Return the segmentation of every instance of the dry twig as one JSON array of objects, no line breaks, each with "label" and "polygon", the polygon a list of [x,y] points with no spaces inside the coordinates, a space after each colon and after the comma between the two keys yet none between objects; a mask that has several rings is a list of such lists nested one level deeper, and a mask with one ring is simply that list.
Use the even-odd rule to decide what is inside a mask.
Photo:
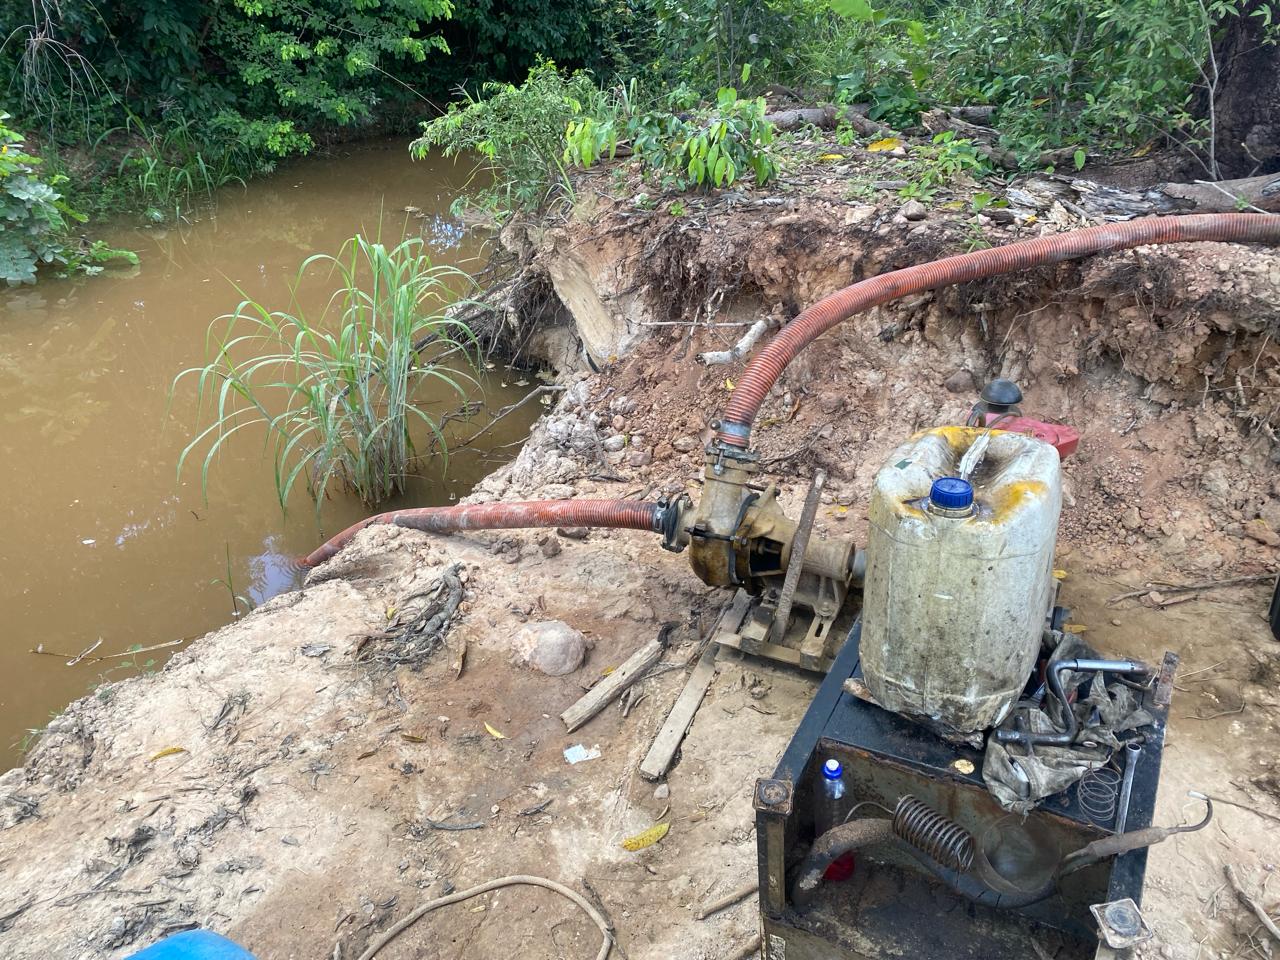
[{"label": "dry twig", "polygon": [[1266,930],[1280,943],[1280,930],[1259,903],[1245,892],[1236,874],[1232,865],[1228,864],[1224,868],[1227,879],[1240,901],[1252,911]]}]

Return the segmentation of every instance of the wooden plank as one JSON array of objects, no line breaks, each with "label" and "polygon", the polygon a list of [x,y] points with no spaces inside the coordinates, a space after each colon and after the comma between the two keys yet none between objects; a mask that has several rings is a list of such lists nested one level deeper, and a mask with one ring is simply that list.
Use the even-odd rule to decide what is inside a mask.
[{"label": "wooden plank", "polygon": [[639,769],[641,776],[649,780],[657,780],[665,775],[716,673],[715,658],[720,647],[715,643],[709,643],[698,660],[676,702],[659,732]]},{"label": "wooden plank", "polygon": [[560,716],[569,732],[573,732],[595,716],[642,676],[655,663],[660,659],[666,647],[667,638],[675,624],[665,624],[656,639],[650,641],[636,651],[620,666],[598,683]]}]

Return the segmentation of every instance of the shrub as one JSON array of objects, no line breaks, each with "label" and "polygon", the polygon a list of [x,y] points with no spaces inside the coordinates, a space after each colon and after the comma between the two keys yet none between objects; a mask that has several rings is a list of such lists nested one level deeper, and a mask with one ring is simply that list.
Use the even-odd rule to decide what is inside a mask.
[{"label": "shrub", "polygon": [[741,100],[734,88],[720,88],[713,108],[676,113],[668,111],[629,112],[630,97],[613,99],[613,109],[603,111],[605,119],[589,116],[570,122],[565,133],[565,160],[586,168],[605,156],[614,157],[619,143],[625,140],[647,170],[657,172],[668,184],[682,189],[690,187],[725,187],[749,172],[759,186],[770,181],[777,171],[772,154],[773,127],[765,118],[764,98]]},{"label": "shrub", "polygon": [[600,96],[593,80],[584,73],[563,74],[552,61],[539,61],[522,85],[489,82],[483,85],[479,99],[467,94],[462,102],[451,103],[446,114],[422,124],[422,136],[411,143],[411,154],[421,159],[431,148],[443,148],[446,157],[468,152],[478,153],[493,182],[487,193],[488,204],[500,211],[544,208],[555,195],[572,196],[562,158],[565,130],[570,121],[593,108]]},{"label": "shrub", "polygon": [[55,176],[45,181],[37,172],[42,159],[25,151],[23,136],[5,125],[10,116],[0,110],[0,277],[10,286],[35,282],[38,265],[56,265],[61,273],[81,272],[93,274],[102,270],[101,264],[112,259],[126,259],[137,264],[137,257],[132,252],[112,249],[100,242],[82,248],[69,235],[69,221],[81,223],[87,219],[68,205],[57,188],[66,178]]},{"label": "shrub", "polygon": [[440,383],[461,394],[466,377],[438,363],[445,352],[474,358],[470,329],[431,309],[445,302],[450,284],[466,276],[456,269],[432,267],[421,238],[409,239],[392,248],[357,235],[346,242],[340,256],[316,255],[303,262],[297,282],[311,266],[327,266],[340,282],[320,318],[269,310],[260,303],[245,299],[232,314],[214,320],[209,334],[212,357],[204,366],[181,372],[173,386],[194,377],[201,408],[209,407],[213,421],[196,435],[180,455],[178,471],[203,448],[201,479],[205,489],[212,461],[233,435],[247,428],[263,428],[273,449],[275,486],[283,510],[300,479],[318,506],[333,486],[354,491],[366,504],[376,504],[399,492],[419,461],[414,434],[431,436],[441,449],[445,447],[439,424],[420,397],[428,383]]}]

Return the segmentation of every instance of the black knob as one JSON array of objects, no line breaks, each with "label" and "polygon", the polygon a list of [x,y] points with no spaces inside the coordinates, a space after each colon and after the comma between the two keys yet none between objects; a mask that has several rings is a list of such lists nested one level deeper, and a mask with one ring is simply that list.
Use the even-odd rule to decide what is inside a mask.
[{"label": "black knob", "polygon": [[1023,398],[1020,388],[1012,381],[1005,379],[995,379],[988,383],[980,393],[980,399],[986,403],[988,411],[997,413],[1006,411],[1011,407],[1020,403]]}]

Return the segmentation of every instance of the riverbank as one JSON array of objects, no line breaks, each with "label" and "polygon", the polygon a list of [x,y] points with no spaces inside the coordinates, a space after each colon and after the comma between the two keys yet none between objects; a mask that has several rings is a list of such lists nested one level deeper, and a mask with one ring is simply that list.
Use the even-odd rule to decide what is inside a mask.
[{"label": "riverbank", "polygon": [[[510,873],[535,873],[582,888],[604,907],[630,960],[731,957],[756,931],[754,900],[699,922],[697,908],[756,875],[751,784],[771,770],[815,687],[809,676],[726,655],[667,782],[655,788],[635,771],[725,600],[642,532],[518,531],[442,538],[376,527],[292,591],[178,654],[163,671],[110,686],[53,721],[22,767],[0,778],[3,947],[10,956],[120,957],[169,930],[197,923],[232,935],[263,957],[357,957],[372,938],[424,899]],[[1184,680],[1175,696],[1157,822],[1179,821],[1189,788],[1229,798],[1214,829],[1174,838],[1151,851],[1144,913],[1158,935],[1138,955],[1183,960],[1234,951],[1255,923],[1217,892],[1227,863],[1254,879],[1274,857],[1272,816],[1280,815],[1279,648],[1264,626],[1264,585],[1109,601],[1148,582],[1214,580],[1275,570],[1279,499],[1273,455],[1280,255],[1242,246],[1200,244],[1130,251],[911,298],[851,319],[794,362],[763,408],[756,438],[767,472],[794,510],[815,466],[829,475],[816,529],[865,535],[864,509],[871,479],[891,449],[914,429],[963,418],[981,382],[1001,374],[1022,384],[1028,413],[1077,426],[1085,439],[1068,462],[1058,556],[1064,601],[1100,652],[1157,660],[1166,648],[1181,654]],[[707,419],[726,402],[741,366],[697,363],[698,354],[729,348],[761,317],[783,318],[854,279],[967,248],[1079,225],[1068,207],[975,213],[971,185],[918,210],[877,186],[888,160],[817,141],[777,188],[675,198],[605,187],[609,171],[583,178],[582,203],[568,220],[503,231],[519,265],[507,332],[523,349],[559,363],[567,390],[512,462],[478,483],[472,500],[621,496],[645,498],[697,486]],[[427,917],[387,950],[429,957],[493,957],[519,942],[530,955],[590,956],[597,933],[573,908],[540,894],[513,889]],[[369,655],[407,600],[455,563],[467,574],[460,612],[439,647],[413,664],[391,669]],[[615,705],[571,735],[557,715],[671,620],[674,642],[624,710]],[[579,670],[552,678],[519,662],[517,635],[529,622],[564,620],[595,643]],[[662,842],[632,853],[620,842],[659,821],[671,824]],[[570,764],[563,751],[581,743],[600,757]]]},{"label": "riverbank", "polygon": [[[195,638],[302,581],[293,559],[309,550],[324,529],[332,533],[364,515],[356,498],[333,497],[320,512],[300,490],[282,515],[261,433],[248,429],[209,466],[207,491],[201,477],[202,446],[180,476],[175,469],[184,448],[209,421],[208,395],[202,412],[193,377],[173,386],[179,372],[207,362],[210,325],[246,298],[319,316],[334,288],[323,264],[314,265],[294,297],[290,291],[307,256],[337,253],[357,231],[393,246],[403,237],[421,237],[435,265],[474,272],[483,262],[484,248],[448,210],[470,180],[468,166],[434,158],[413,163],[402,141],[351,145],[329,156],[292,161],[272,177],[222,191],[217,207],[189,224],[154,228],[113,227],[109,240],[139,250],[142,265],[84,280],[42,279],[38,285],[0,291],[0,399],[6,411],[0,453],[12,466],[0,479],[11,548],[0,553],[0,597],[9,627],[0,641],[0,706],[0,770],[21,762],[25,731],[40,729],[69,703],[101,684],[158,668],[174,647],[130,652]],[[454,449],[447,465],[436,459],[410,480],[406,503],[448,503],[512,455],[539,410],[531,401],[463,449]],[[535,377],[500,364],[461,384],[495,411],[524,398]],[[462,400],[443,383],[424,399],[433,416],[455,414]],[[454,448],[488,423],[484,411],[444,426]],[[67,663],[96,644],[74,667]],[[353,166],[368,179],[352,179]]]}]

